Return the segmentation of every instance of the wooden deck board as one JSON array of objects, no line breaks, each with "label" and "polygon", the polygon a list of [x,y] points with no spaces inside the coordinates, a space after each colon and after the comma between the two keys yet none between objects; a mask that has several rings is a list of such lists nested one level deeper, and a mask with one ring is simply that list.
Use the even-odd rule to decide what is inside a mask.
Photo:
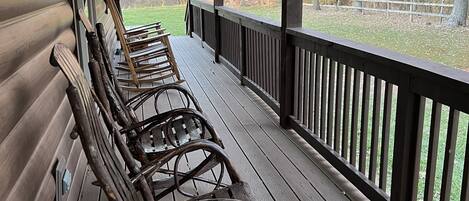
[{"label": "wooden deck board", "polygon": [[[186,37],[171,37],[172,45],[182,78],[186,81],[183,85],[191,91],[200,103],[205,115],[213,124],[216,131],[222,139],[229,157],[234,163],[243,180],[249,183],[254,196],[258,200],[349,200],[350,195],[346,195],[330,177],[321,165],[323,161],[314,161],[315,157],[307,154],[311,153],[304,149],[305,145],[300,142],[292,132],[280,128],[277,117],[260,98],[247,88],[239,85],[237,78],[223,66],[213,62],[213,56],[201,47],[199,41]],[[171,91],[166,94],[159,103],[162,108],[167,109],[179,107],[184,103],[178,93]],[[183,189],[188,192],[200,194],[209,191],[211,186],[198,181],[191,181],[184,184]],[[206,157],[203,152],[186,155],[181,162],[180,166],[186,170],[193,168],[197,162]],[[148,101],[137,113],[140,117],[145,118],[155,114],[153,102]],[[175,192],[162,200],[182,200],[186,199],[179,193]],[[205,173],[202,177],[210,179],[218,178],[219,169],[214,171]],[[95,189],[86,187],[82,189],[89,189],[96,194]],[[172,81],[171,79],[163,80],[163,83]],[[99,191],[97,196],[93,200],[99,199]],[[172,163],[167,167],[172,169]]]}]

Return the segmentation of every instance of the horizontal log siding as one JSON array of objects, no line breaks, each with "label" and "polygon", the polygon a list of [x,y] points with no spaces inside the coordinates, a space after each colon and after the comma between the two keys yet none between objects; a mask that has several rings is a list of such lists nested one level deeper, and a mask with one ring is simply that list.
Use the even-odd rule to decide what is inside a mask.
[{"label": "horizontal log siding", "polygon": [[[63,200],[78,200],[78,193],[81,186],[87,159],[82,154],[80,141],[71,141],[69,136],[74,126],[74,122],[68,100],[65,94],[65,90],[68,85],[66,79],[60,71],[49,64],[49,57],[54,44],[61,43],[75,50],[76,42],[74,32],[71,28],[73,23],[73,11],[68,1],[62,0],[4,0],[0,6],[0,61],[0,115],[0,179],[0,199],[5,200],[17,201],[26,200],[53,200],[55,195],[55,180],[52,174],[54,165],[59,157],[66,160],[68,169],[72,174],[73,179],[71,191],[63,196]],[[98,21],[104,24],[106,29],[106,36],[109,42],[107,48],[112,53],[116,36],[110,15],[106,14],[104,1],[98,1],[96,6]]]}]

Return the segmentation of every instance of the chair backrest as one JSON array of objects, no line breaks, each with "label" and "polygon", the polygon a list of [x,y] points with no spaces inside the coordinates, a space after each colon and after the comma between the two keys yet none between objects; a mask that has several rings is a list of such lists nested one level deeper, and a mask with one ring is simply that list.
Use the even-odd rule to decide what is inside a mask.
[{"label": "chair backrest", "polygon": [[[117,157],[115,150],[109,141],[108,134],[105,130],[97,110],[96,103],[100,106],[103,106],[93,93],[74,55],[68,48],[61,44],[57,44],[54,48],[51,57],[51,63],[57,67],[58,65],[68,80],[70,85],[67,91],[67,93],[77,125],[76,127],[80,137],[88,162],[98,181],[100,186],[104,191],[109,200],[124,201],[137,201],[142,200],[141,196],[136,190],[133,184],[125,171],[121,161]],[[122,141],[115,126],[112,126],[112,118],[106,113],[101,113],[109,128],[111,134],[118,142],[119,153],[127,165],[133,161],[126,146]],[[148,193],[148,184],[145,185],[146,180],[142,179],[139,183],[147,193],[142,193],[145,200],[152,201],[151,193]],[[129,167],[131,172],[136,173],[139,171],[136,166]]]},{"label": "chair backrest", "polygon": [[116,29],[117,35],[121,44],[121,47],[124,53],[125,59],[127,61],[129,69],[130,69],[131,76],[134,83],[138,88],[139,84],[135,68],[133,61],[130,57],[130,47],[128,46],[127,39],[125,36],[125,32],[126,32],[122,17],[119,13],[118,9],[113,0],[105,0],[105,2],[109,9]]}]

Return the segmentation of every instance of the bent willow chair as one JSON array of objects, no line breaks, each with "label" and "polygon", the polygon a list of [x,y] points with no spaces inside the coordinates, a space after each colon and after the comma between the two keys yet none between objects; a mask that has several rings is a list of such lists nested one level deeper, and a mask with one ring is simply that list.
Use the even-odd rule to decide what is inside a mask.
[{"label": "bent willow chair", "polygon": [[[145,164],[152,159],[158,158],[165,154],[172,149],[193,140],[202,139],[208,139],[222,146],[222,142],[216,134],[210,122],[204,118],[201,108],[196,100],[191,93],[181,86],[174,84],[163,85],[143,92],[126,101],[119,88],[115,83],[115,77],[112,73],[112,66],[107,66],[109,59],[103,44],[107,44],[101,36],[99,41],[95,32],[87,32],[88,43],[92,57],[89,64],[93,85],[100,99],[104,104],[106,109],[112,111],[119,125],[123,127],[122,132],[128,136],[128,142],[134,156],[141,162]],[[183,94],[186,99],[185,108],[180,108],[162,112],[161,113],[157,103],[162,94],[167,92],[175,91],[179,94]],[[135,114],[135,110],[152,97],[154,97],[156,115],[146,119],[139,120]],[[98,33],[102,33],[102,24],[97,24]],[[191,101],[197,111],[189,108]]]},{"label": "bent willow chair", "polygon": [[[239,176],[221,147],[210,141],[202,139],[193,141],[180,146],[157,159],[150,162],[143,167],[139,167],[133,158],[110,114],[106,110],[95,93],[89,86],[74,55],[68,48],[61,44],[56,44],[51,55],[51,64],[60,68],[69,82],[67,93],[77,125],[75,130],[77,131],[90,166],[97,179],[96,184],[101,187],[109,200],[114,201],[151,201],[156,200],[176,190],[193,200],[201,200],[205,199],[216,200],[232,199],[243,200],[252,200],[251,194],[248,185],[240,180]],[[191,179],[207,166],[209,160],[205,160],[186,174],[178,174],[179,161],[184,154],[201,150],[210,153],[209,158],[218,162],[222,169],[218,182],[214,183],[214,191],[204,195],[198,196],[182,191],[180,186]],[[152,177],[166,164],[176,157],[174,169],[174,184],[158,193],[154,190],[157,189],[156,183],[152,182]],[[225,166],[232,184],[228,186],[220,184],[223,177]],[[113,140],[115,144],[111,144],[108,134]],[[102,120],[108,129],[106,133],[104,126]],[[123,160],[123,164],[119,159],[118,154]],[[98,109],[102,114],[98,116]],[[117,147],[116,151],[113,145]]]},{"label": "bent willow chair", "polygon": [[[176,77],[176,83],[181,83],[180,75],[169,40],[169,33],[164,33],[164,29],[160,28],[154,31],[149,31],[147,30],[142,33],[135,35],[126,35],[127,31],[123,23],[123,20],[113,0],[105,0],[108,6],[115,25],[116,30],[126,62],[124,66],[119,68],[130,72],[131,80],[121,76],[117,79],[124,84],[123,89],[131,91],[140,91],[145,90],[146,85],[157,82],[170,77]],[[132,87],[132,84],[137,87]]]}]

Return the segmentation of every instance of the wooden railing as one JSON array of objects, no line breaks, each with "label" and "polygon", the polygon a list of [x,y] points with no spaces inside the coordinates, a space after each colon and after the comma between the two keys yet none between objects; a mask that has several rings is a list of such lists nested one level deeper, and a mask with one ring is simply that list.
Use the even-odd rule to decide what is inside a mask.
[{"label": "wooden railing", "polygon": [[[457,149],[456,144],[468,144],[468,130],[467,122],[469,110],[469,73],[386,50],[352,42],[302,28],[286,28],[287,51],[281,56],[281,28],[279,24],[272,22],[222,6],[215,6],[197,1],[190,1],[190,32],[198,35],[226,67],[239,76],[240,82],[250,88],[280,115],[281,108],[287,108],[288,126],[296,131],[330,163],[371,200],[414,200],[418,199],[430,200],[435,196],[441,196],[441,200],[468,199],[469,193],[469,146]],[[442,171],[438,172],[437,162],[439,154],[444,156]],[[456,164],[461,170],[455,170],[455,155],[457,151],[462,152]],[[279,62],[281,57],[288,57],[286,66],[282,67]],[[284,105],[279,104],[282,94],[286,100]],[[279,86],[282,79],[288,83],[284,86]],[[281,68],[285,68],[286,74],[280,74]],[[445,146],[444,150],[438,150],[439,146]],[[455,172],[459,177],[452,177]],[[418,186],[425,186],[419,190]],[[284,77],[289,74],[294,76]],[[423,149],[423,143],[427,148]]]}]

